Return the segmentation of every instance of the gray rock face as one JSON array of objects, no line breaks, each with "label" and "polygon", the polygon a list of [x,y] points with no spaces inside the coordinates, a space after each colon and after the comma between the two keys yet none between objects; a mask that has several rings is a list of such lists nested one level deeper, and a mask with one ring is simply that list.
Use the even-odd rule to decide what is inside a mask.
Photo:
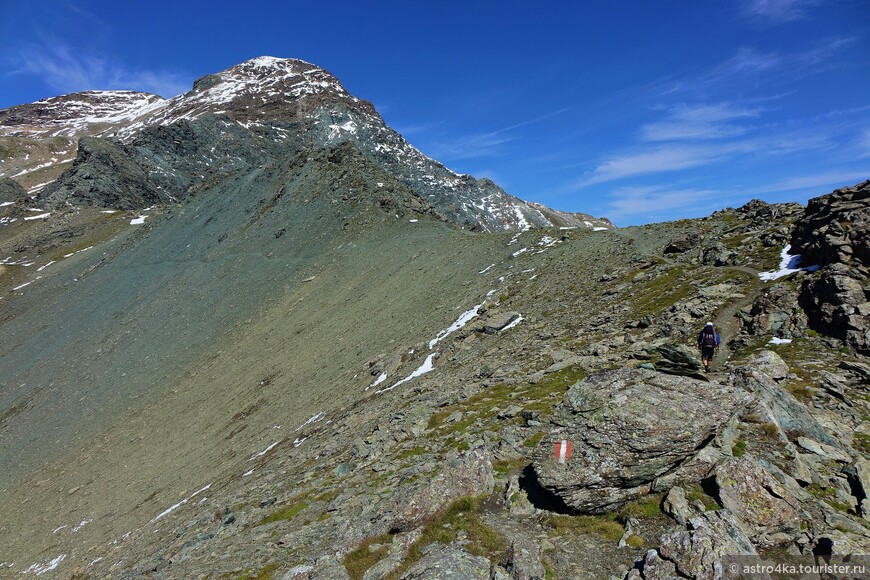
[{"label": "gray rock face", "polygon": [[698,240],[698,236],[682,236],[672,240],[664,249],[665,254],[681,253],[686,252],[693,248],[697,245]]},{"label": "gray rock face", "polygon": [[[643,369],[622,369],[594,374],[571,387],[552,418],[555,428],[540,443],[533,454],[535,472],[541,485],[560,498],[568,507],[581,512],[603,512],[652,491],[661,478],[672,484],[675,480],[698,481],[708,473],[713,464],[699,457],[699,453],[725,425],[734,413],[749,403],[750,397],[735,388],[678,376],[665,375]],[[573,441],[573,456],[561,464],[554,455],[554,446],[561,440]]]},{"label": "gray rock face", "polygon": [[669,491],[662,505],[664,511],[673,517],[680,525],[685,525],[688,520],[693,514],[693,512],[689,505],[682,487],[674,486]]},{"label": "gray rock face", "polygon": [[[756,551],[751,542],[733,516],[724,510],[703,513],[689,521],[689,529],[664,536],[659,552],[662,559],[673,562],[679,572],[689,578],[712,579],[722,577],[722,556],[755,555]],[[645,580],[650,580],[650,576],[644,575]]]},{"label": "gray rock face", "polygon": [[830,194],[809,200],[805,214],[795,226],[791,241],[793,249],[802,254],[804,263],[823,265],[822,271],[805,282],[801,292],[801,305],[806,311],[812,326],[821,332],[843,339],[860,353],[870,354],[870,325],[867,320],[870,309],[863,306],[870,300],[868,289],[868,276],[870,272],[870,180],[852,187],[837,190]]},{"label": "gray rock face", "polygon": [[524,580],[534,578],[545,578],[546,571],[541,561],[541,547],[530,538],[515,538],[511,543],[501,562],[510,577],[519,580]]},{"label": "gray rock face", "polygon": [[729,461],[717,467],[715,471],[715,480],[722,505],[738,518],[756,546],[767,547],[784,544],[792,540],[800,531],[801,516],[799,502],[769,473],[754,462],[742,458]]},{"label": "gray rock face", "polygon": [[6,177],[0,177],[0,203],[11,202],[15,202],[27,199],[27,192],[18,182],[13,179]]},{"label": "gray rock face", "polygon": [[664,359],[659,361],[656,365],[657,369],[673,374],[691,376],[697,374],[701,368],[701,361],[693,350],[686,346],[681,344],[676,345],[666,344],[661,346],[657,349],[659,353]]},{"label": "gray rock face", "polygon": [[401,510],[391,526],[393,531],[408,531],[415,528],[430,516],[434,515],[453,501],[461,497],[478,495],[491,492],[494,482],[492,466],[489,456],[485,451],[478,449],[467,452],[449,464],[426,486],[411,497],[398,502]]},{"label": "gray rock face", "polygon": [[785,433],[791,437],[796,438],[801,435],[832,446],[840,447],[839,443],[823,428],[809,412],[806,407],[768,376],[749,367],[742,367],[735,370],[729,377],[729,384],[735,388],[739,388],[755,395],[759,402],[781,429]]},{"label": "gray rock face", "polygon": [[844,340],[861,353],[870,353],[870,342],[867,342],[870,326],[868,322],[867,293],[864,288],[869,280],[857,270],[839,262],[822,269],[818,275],[805,282],[800,297],[800,303],[807,313],[812,326],[827,334]]},{"label": "gray rock face", "polygon": [[68,202],[78,204],[121,209],[141,209],[157,203],[172,201],[170,195],[162,192],[144,169],[135,163],[124,146],[106,139],[91,137],[83,137],[79,142],[78,154],[74,165],[62,175],[60,179],[46,187],[40,194],[40,199],[56,206],[62,205]]},{"label": "gray rock face", "polygon": [[783,338],[795,338],[804,335],[807,327],[807,316],[798,303],[798,291],[784,284],[780,284],[772,287],[756,300],[748,310],[741,313],[741,320],[744,331],[751,335],[773,335]]},{"label": "gray rock face", "polygon": [[854,260],[866,267],[870,267],[870,240],[867,236],[867,229],[870,224],[870,179],[852,187],[836,190],[830,194],[814,198],[809,201],[804,216],[797,222],[792,237],[792,247],[802,255],[806,263],[817,263],[823,265],[840,262],[847,263]]},{"label": "gray rock face", "polygon": [[685,345],[664,345],[658,348],[661,355],[666,359],[674,363],[682,365],[694,370],[699,369],[701,365],[700,361],[695,352]]},{"label": "gray rock face", "polygon": [[440,580],[447,579],[490,580],[492,564],[486,558],[472,555],[453,545],[436,548],[432,550],[416,563],[402,576],[402,580]]},{"label": "gray rock face", "polygon": [[715,266],[724,266],[733,265],[738,254],[735,251],[727,249],[724,245],[717,241],[716,243],[704,249],[702,257],[702,263]]},{"label": "gray rock face", "polygon": [[504,312],[492,316],[483,321],[482,329],[485,334],[496,334],[502,330],[511,323],[521,316],[516,312]]},{"label": "gray rock face", "polygon": [[798,214],[803,210],[802,206],[796,203],[773,204],[769,204],[761,200],[753,199],[737,210],[739,213],[751,218],[755,224],[759,224],[770,223],[775,220],[781,220],[786,217]]},{"label": "gray rock face", "polygon": [[787,378],[790,371],[788,366],[779,355],[772,351],[768,350],[763,350],[754,356],[750,364],[754,368],[775,380],[779,380]]}]

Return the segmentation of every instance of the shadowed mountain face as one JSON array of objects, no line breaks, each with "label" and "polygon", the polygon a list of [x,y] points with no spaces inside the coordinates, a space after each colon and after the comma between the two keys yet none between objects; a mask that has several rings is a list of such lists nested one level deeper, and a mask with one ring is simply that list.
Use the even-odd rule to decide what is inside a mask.
[{"label": "shadowed mountain face", "polygon": [[[620,230],[578,214],[560,214],[510,197],[488,181],[456,175],[412,148],[325,71],[299,61],[260,58],[197,81],[191,92],[169,100],[132,93],[71,95],[2,111],[4,175],[24,173],[0,184],[0,467],[0,574],[92,578],[356,578],[473,577],[710,578],[726,555],[867,553],[870,488],[866,261],[868,182],[817,199],[808,206],[755,202],[703,218]],[[698,329],[713,320],[723,340],[711,374],[703,374],[694,348]],[[79,139],[72,161],[28,170],[59,156],[71,139]],[[38,175],[47,169],[53,182],[39,188]],[[803,263],[789,251],[802,251],[817,264]]]}]

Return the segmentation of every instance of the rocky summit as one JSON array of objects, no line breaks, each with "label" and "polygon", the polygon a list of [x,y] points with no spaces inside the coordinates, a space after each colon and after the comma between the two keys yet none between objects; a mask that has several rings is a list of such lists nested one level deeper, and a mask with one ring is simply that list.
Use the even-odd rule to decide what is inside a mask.
[{"label": "rocky summit", "polygon": [[581,214],[560,212],[510,196],[490,181],[457,174],[424,155],[386,125],[370,103],[350,95],[332,74],[301,60],[260,57],[197,80],[191,91],[170,99],[139,93],[116,91],[75,93],[0,111],[0,144],[3,148],[0,176],[15,176],[44,202],[56,207],[70,203],[129,209],[177,201],[216,182],[285,165],[309,151],[349,146],[427,202],[447,221],[486,231],[520,229],[543,226],[614,227],[609,221]]},{"label": "rocky summit", "polygon": [[[822,195],[805,206],[754,201],[698,219],[628,228],[523,202],[489,182],[455,174],[418,151],[385,125],[371,105],[348,94],[330,73],[298,60],[259,58],[197,81],[190,92],[171,99],[128,92],[91,92],[59,97],[0,111],[0,559],[1,577],[374,579],[385,578],[574,578],[607,579],[724,578],[732,562],[859,562],[870,550],[870,362],[868,358],[868,222],[870,181]],[[697,334],[711,320],[723,339],[709,374],[698,361]]]}]

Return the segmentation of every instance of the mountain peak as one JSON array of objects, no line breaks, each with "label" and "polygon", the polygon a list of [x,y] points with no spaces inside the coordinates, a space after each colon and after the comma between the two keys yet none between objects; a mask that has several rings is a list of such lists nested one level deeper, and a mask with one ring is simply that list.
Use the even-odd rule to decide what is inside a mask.
[{"label": "mountain peak", "polygon": [[[93,183],[78,183],[78,177],[112,173],[112,167],[91,167],[82,172],[68,164],[93,164],[133,156],[137,174],[136,200],[162,199],[169,191],[170,198],[182,199],[190,187],[204,179],[204,167],[233,167],[242,172],[251,168],[235,166],[244,147],[258,160],[252,165],[263,165],[266,157],[286,163],[290,151],[332,149],[349,143],[367,158],[407,186],[449,222],[476,230],[491,231],[547,226],[599,228],[612,228],[612,223],[581,214],[562,213],[515,198],[490,181],[457,174],[419,151],[386,124],[371,103],[351,95],[334,75],[316,65],[298,59],[259,56],[196,80],[190,91],[169,99],[126,91],[88,91],[0,111],[0,137],[65,137],[64,147],[30,156],[27,151],[0,170],[0,176],[18,176],[29,193],[47,196],[60,203],[85,191],[89,203],[104,204],[106,199],[116,199],[119,187],[105,182],[106,191],[95,191]],[[85,136],[105,138],[120,143],[120,147],[92,143],[81,149],[75,141]],[[232,152],[225,150],[220,158],[214,151],[224,150],[228,127],[239,138]],[[171,152],[183,142],[186,150],[198,152],[184,157]],[[69,168],[65,183],[51,183]],[[34,153],[43,145],[33,145]]]}]

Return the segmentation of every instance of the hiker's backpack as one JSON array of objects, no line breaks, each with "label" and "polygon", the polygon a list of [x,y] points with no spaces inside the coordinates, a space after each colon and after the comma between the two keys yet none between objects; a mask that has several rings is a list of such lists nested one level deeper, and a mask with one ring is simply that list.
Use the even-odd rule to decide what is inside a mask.
[{"label": "hiker's backpack", "polygon": [[701,342],[702,346],[709,347],[715,347],[717,346],[715,333],[711,331],[703,331],[702,334],[702,338]]}]

